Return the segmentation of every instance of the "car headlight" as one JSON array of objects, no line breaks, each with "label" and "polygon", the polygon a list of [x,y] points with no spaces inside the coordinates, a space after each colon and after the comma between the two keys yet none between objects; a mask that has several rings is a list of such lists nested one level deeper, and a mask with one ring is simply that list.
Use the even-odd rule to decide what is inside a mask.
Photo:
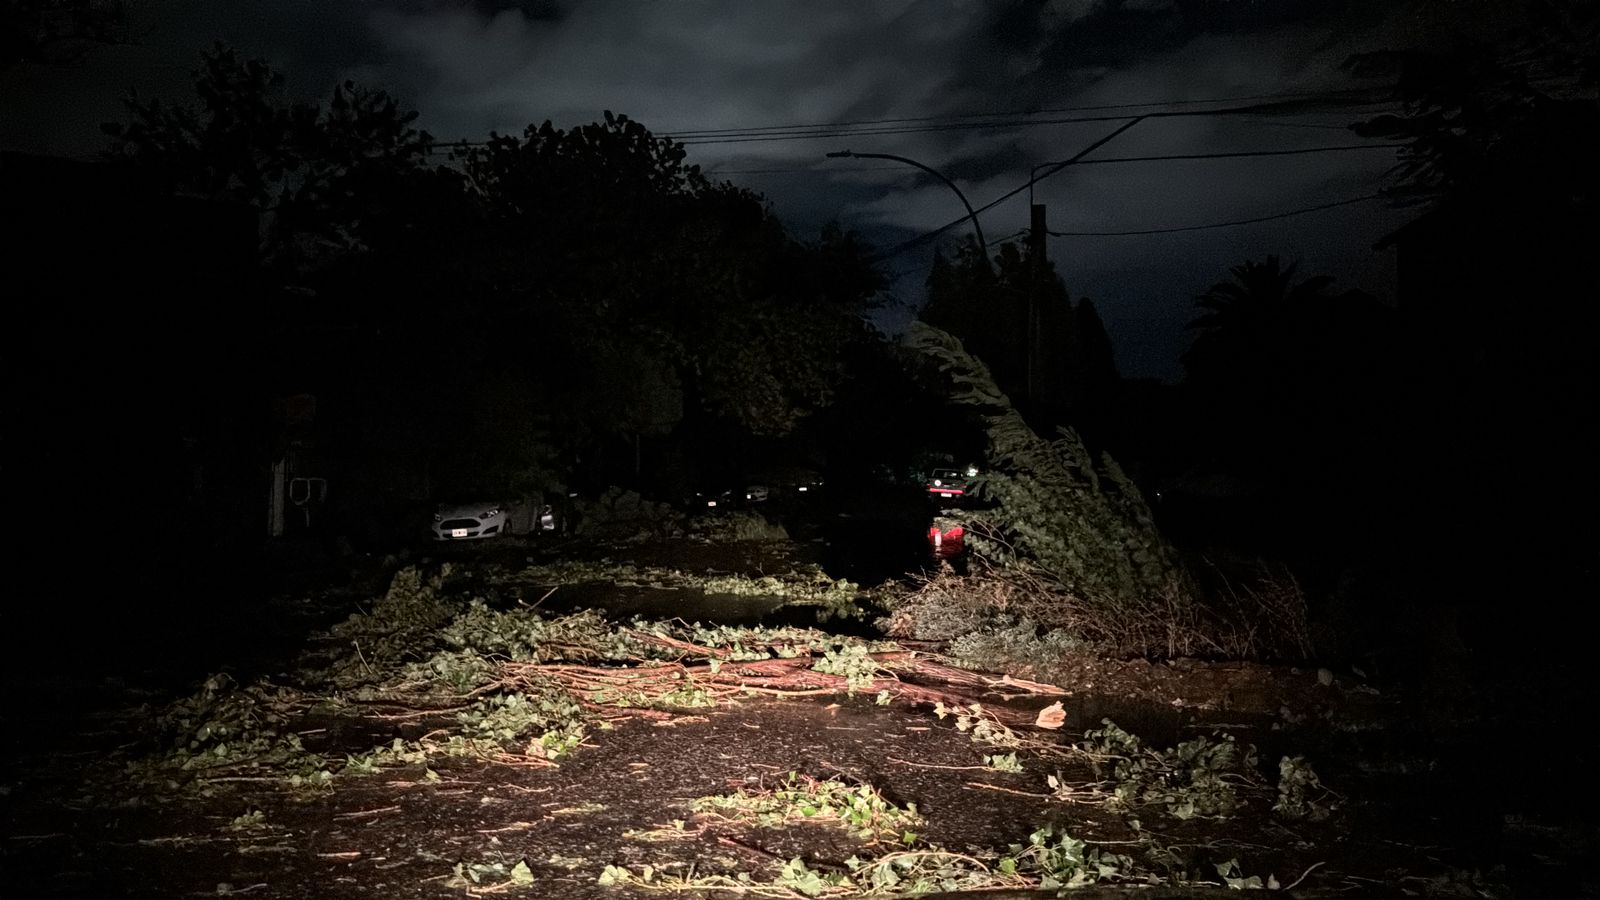
[{"label": "car headlight", "polygon": [[435,513],[433,517],[434,522],[437,523],[442,522],[443,518],[442,513]]},{"label": "car headlight", "polygon": [[486,520],[495,517],[501,513],[501,508],[493,508],[480,514],[479,517],[482,520]]},{"label": "car headlight", "polygon": [[934,479],[932,484],[936,487],[942,486],[942,481],[939,479]]}]

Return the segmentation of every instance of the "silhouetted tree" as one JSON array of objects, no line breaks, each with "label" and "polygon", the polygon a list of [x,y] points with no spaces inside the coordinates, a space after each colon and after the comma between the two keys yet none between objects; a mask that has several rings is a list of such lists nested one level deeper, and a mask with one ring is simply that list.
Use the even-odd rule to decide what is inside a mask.
[{"label": "silhouetted tree", "polygon": [[[1035,573],[1064,590],[1061,602],[1095,610],[1109,621],[1131,625],[1155,597],[1179,610],[1192,602],[1188,581],[1175,552],[1158,531],[1143,496],[1109,455],[1090,452],[1071,427],[1058,428],[1053,440],[1041,436],[1021,418],[983,364],[949,334],[923,323],[913,323],[906,344],[926,359],[940,390],[981,428],[987,441],[985,471],[974,487],[979,495],[996,501],[993,509],[962,512],[973,552],[991,563]],[[1162,637],[1149,642],[1142,636],[1131,641],[1133,653],[1161,654]]]},{"label": "silhouetted tree", "polygon": [[511,253],[495,251],[488,264],[497,277],[494,293],[513,315],[534,317],[568,335],[583,358],[606,353],[594,343],[606,343],[625,360],[644,350],[672,366],[692,406],[735,421],[755,434],[781,434],[830,401],[841,375],[838,350],[858,333],[857,321],[879,284],[857,239],[834,228],[812,246],[792,240],[757,195],[725,183],[710,183],[674,141],[655,137],[638,122],[608,113],[603,121],[568,131],[545,124],[527,129],[521,139],[497,135],[464,153],[466,177]]},{"label": "silhouetted tree", "polygon": [[138,30],[134,22],[141,4],[135,0],[7,0],[0,8],[0,72],[23,62],[51,65],[68,65],[78,61],[95,47],[130,42]]},{"label": "silhouetted tree", "polygon": [[202,55],[202,68],[193,73],[198,106],[129,99],[125,102],[132,121],[102,126],[113,139],[111,159],[132,166],[144,178],[174,193],[249,204],[261,213],[262,261],[283,271],[285,279],[337,257],[369,249],[372,233],[392,226],[387,220],[404,207],[409,181],[423,177],[432,138],[411,126],[418,113],[401,110],[390,96],[346,82],[335,87],[326,105],[285,100],[280,93],[283,77],[262,60],[246,60],[220,43]]},{"label": "silhouetted tree", "polygon": [[[1103,412],[1118,382],[1110,344],[1097,314],[1087,299],[1074,302],[1048,260],[1037,266],[1024,245],[1012,241],[1001,245],[990,266],[973,243],[962,246],[954,259],[937,256],[928,280],[928,299],[920,319],[959,338],[968,351],[986,363],[998,384],[1032,425],[1046,433],[1058,424],[1071,424],[1096,445],[1102,441]],[[1036,342],[1037,354],[1030,357],[1029,341]],[[1030,308],[1035,326],[1029,327]]]},{"label": "silhouetted tree", "polygon": [[197,107],[130,100],[131,124],[110,126],[114,160],[169,191],[226,200],[259,210],[262,226],[261,259],[268,284],[293,287],[268,301],[283,368],[296,370],[298,387],[335,395],[327,407],[343,412],[344,470],[354,472],[370,460],[388,460],[390,478],[363,470],[374,493],[387,481],[524,493],[541,480],[559,479],[575,459],[624,442],[632,475],[644,440],[722,420],[751,434],[782,435],[833,401],[844,373],[842,349],[865,334],[861,319],[880,283],[858,239],[833,227],[813,243],[792,239],[757,194],[706,179],[679,146],[621,115],[566,131],[548,123],[459,150],[454,166],[430,164],[431,138],[386,95],[344,83],[323,105],[286,101],[277,94],[282,80],[268,64],[217,46],[196,74]]},{"label": "silhouetted tree", "polygon": [[1294,390],[1283,378],[1296,368],[1299,349],[1292,341],[1301,314],[1312,301],[1323,296],[1334,279],[1324,275],[1296,281],[1297,262],[1284,268],[1277,256],[1271,255],[1262,263],[1250,261],[1230,269],[1232,280],[1215,283],[1195,303],[1205,312],[1189,323],[1188,328],[1200,332],[1182,359],[1192,381],[1212,385],[1235,399],[1250,402],[1257,414],[1281,411],[1285,392]]},{"label": "silhouetted tree", "polygon": [[1115,362],[1113,346],[1095,306],[1090,298],[1082,298],[1075,305],[1073,334],[1077,351],[1068,361],[1070,372],[1068,395],[1080,421],[1080,429],[1092,445],[1121,440],[1114,432],[1111,406],[1119,400],[1121,380]]},{"label": "silhouetted tree", "polygon": [[1358,75],[1395,81],[1395,97],[1405,105],[1402,115],[1384,114],[1351,126],[1359,135],[1406,141],[1390,194],[1398,200],[1417,201],[1450,197],[1540,210],[1545,217],[1563,210],[1594,217],[1600,175],[1592,161],[1600,152],[1600,103],[1594,94],[1600,82],[1600,5],[1588,0],[1546,0],[1525,5],[1526,21],[1490,40],[1366,53],[1352,57],[1344,65]]},{"label": "silhouetted tree", "polygon": [[1559,597],[1590,580],[1597,533],[1592,517],[1579,517],[1577,526],[1544,527],[1600,500],[1600,429],[1593,341],[1600,273],[1591,261],[1600,240],[1600,76],[1600,5],[1590,0],[1544,0],[1500,9],[1508,24],[1471,41],[1459,38],[1353,57],[1346,66],[1359,73],[1395,80],[1403,111],[1353,125],[1357,133],[1406,141],[1390,192],[1400,202],[1427,201],[1428,209],[1396,234],[1402,313],[1414,363],[1408,379],[1415,421],[1397,455],[1416,475],[1411,485],[1447,571],[1471,572],[1473,594],[1484,594],[1483,581],[1498,575],[1520,592],[1538,594],[1530,582],[1553,575],[1561,579],[1545,593]]},{"label": "silhouetted tree", "polygon": [[1298,525],[1336,530],[1352,516],[1367,516],[1375,509],[1373,489],[1388,466],[1398,393],[1403,387],[1396,365],[1395,328],[1388,310],[1360,291],[1330,292],[1332,277],[1297,278],[1297,264],[1283,265],[1277,256],[1268,256],[1264,262],[1250,261],[1230,269],[1231,279],[1213,285],[1195,303],[1203,312],[1188,326],[1200,332],[1183,358],[1188,374],[1186,383],[1200,409],[1202,450],[1211,468],[1266,482],[1268,496],[1281,502],[1284,518],[1272,524],[1284,538]]}]

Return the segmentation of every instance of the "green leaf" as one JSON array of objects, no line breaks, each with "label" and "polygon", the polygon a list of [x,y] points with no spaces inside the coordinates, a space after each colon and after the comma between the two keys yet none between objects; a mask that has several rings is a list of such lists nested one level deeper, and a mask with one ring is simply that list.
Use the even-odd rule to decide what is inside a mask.
[{"label": "green leaf", "polygon": [[517,863],[509,872],[510,882],[520,885],[532,885],[535,881],[535,877],[526,861],[522,860]]}]

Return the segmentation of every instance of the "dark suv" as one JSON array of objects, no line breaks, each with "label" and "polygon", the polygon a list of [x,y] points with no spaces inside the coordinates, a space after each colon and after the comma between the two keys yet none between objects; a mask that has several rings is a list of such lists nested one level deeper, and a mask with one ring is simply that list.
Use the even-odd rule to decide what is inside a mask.
[{"label": "dark suv", "polygon": [[969,480],[975,473],[970,470],[964,471],[952,468],[933,469],[924,485],[928,494],[937,498],[952,499],[964,496],[968,488]]}]

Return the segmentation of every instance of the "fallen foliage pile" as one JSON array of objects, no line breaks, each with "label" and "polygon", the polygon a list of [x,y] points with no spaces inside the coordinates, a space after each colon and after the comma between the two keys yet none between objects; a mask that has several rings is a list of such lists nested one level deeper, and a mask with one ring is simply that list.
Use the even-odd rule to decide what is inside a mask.
[{"label": "fallen foliage pile", "polygon": [[733,573],[698,573],[670,567],[640,566],[603,559],[599,561],[570,560],[550,563],[532,563],[520,569],[493,573],[489,578],[490,584],[516,592],[521,589],[542,591],[563,585],[604,584],[625,588],[649,588],[669,590],[696,590],[711,595],[778,598],[787,606],[816,606],[820,618],[842,617],[859,618],[865,613],[858,603],[865,594],[861,585],[846,579],[834,579],[815,564],[798,565],[783,573],[755,576]]},{"label": "fallen foliage pile", "polygon": [[908,590],[881,592],[891,612],[877,624],[889,636],[902,639],[951,641],[948,655],[965,665],[997,671],[1038,672],[1060,669],[1068,657],[1085,655],[1116,658],[1304,661],[1313,655],[1305,594],[1290,575],[1262,568],[1254,582],[1235,588],[1229,587],[1201,601],[1174,586],[1124,603],[1114,609],[1084,601],[1053,580],[1022,567],[996,568],[975,560],[964,576],[947,569],[922,578]]},{"label": "fallen foliage pile", "polygon": [[[1065,829],[1055,817],[1029,820],[1027,840],[998,847],[948,847],[925,838],[922,814],[864,779],[799,772],[733,781],[725,793],[682,800],[681,816],[622,837],[652,845],[648,852],[598,861],[591,878],[637,891],[702,891],[718,889],[782,898],[1117,885],[1276,886],[1275,878],[1249,875],[1208,848],[1182,852],[1140,822],[1243,818],[1308,824],[1328,819],[1341,803],[1300,756],[1284,756],[1274,784],[1254,751],[1222,733],[1155,750],[1109,721],[1074,745],[1057,738],[1064,719],[1061,702],[1023,709],[985,702],[991,697],[1066,694],[1059,687],[1009,676],[990,677],[897,643],[834,635],[813,628],[708,626],[675,620],[612,621],[592,610],[558,615],[513,597],[476,595],[485,584],[503,586],[515,580],[456,570],[447,564],[433,574],[405,568],[370,606],[314,637],[289,674],[243,684],[227,674],[212,675],[191,695],[152,712],[150,734],[94,790],[120,807],[228,792],[240,781],[310,799],[382,772],[408,768],[401,784],[461,784],[462,764],[553,769],[626,718],[681,725],[705,710],[756,698],[849,695],[925,707],[973,742],[973,766],[928,764],[931,769],[980,769],[1033,789],[977,784],[1057,806],[1091,805],[1119,821],[1112,836]],[[537,865],[497,849],[477,859],[456,857],[446,883],[475,894],[535,885]],[[814,836],[827,852],[777,855],[766,847],[794,845],[771,834],[788,828]],[[673,858],[669,844],[691,840],[734,848],[727,859]],[[263,813],[253,805],[226,827],[230,833],[261,830]],[[590,576],[593,570],[545,568],[518,577]]]},{"label": "fallen foliage pile", "polygon": [[[197,692],[156,713],[152,737],[126,766],[127,788],[208,791],[217,781],[280,779],[294,787],[329,788],[338,777],[371,773],[383,766],[464,757],[512,765],[551,766],[581,744],[589,731],[630,716],[660,718],[753,696],[804,696],[869,693],[879,700],[952,705],[972,703],[999,683],[1012,693],[1059,692],[1047,685],[987,678],[887,642],[832,635],[816,629],[714,626],[637,618],[626,624],[613,623],[594,610],[556,616],[524,603],[502,608],[454,588],[474,581],[446,564],[430,578],[414,567],[397,573],[388,591],[370,607],[314,637],[290,679],[240,684],[224,673],[210,677]],[[297,728],[312,719],[324,724],[319,732],[362,733],[355,725],[369,720],[426,722],[434,727],[422,736],[363,747],[307,748]],[[575,574],[544,566],[517,575],[536,582]],[[819,591],[836,590],[839,583],[811,580]]]}]

